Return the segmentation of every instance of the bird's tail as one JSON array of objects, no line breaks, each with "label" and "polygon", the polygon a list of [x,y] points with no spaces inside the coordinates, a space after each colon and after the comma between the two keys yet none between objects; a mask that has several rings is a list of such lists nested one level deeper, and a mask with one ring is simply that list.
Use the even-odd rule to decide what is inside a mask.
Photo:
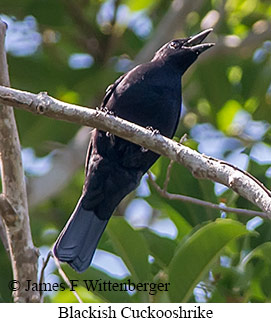
[{"label": "bird's tail", "polygon": [[96,248],[102,234],[108,222],[108,220],[99,219],[92,210],[87,210],[82,207],[81,199],[80,199],[74,211],[66,225],[59,236],[53,248],[53,251],[56,257],[61,261],[66,262],[74,269],[79,272],[86,270],[89,266],[93,257]]}]

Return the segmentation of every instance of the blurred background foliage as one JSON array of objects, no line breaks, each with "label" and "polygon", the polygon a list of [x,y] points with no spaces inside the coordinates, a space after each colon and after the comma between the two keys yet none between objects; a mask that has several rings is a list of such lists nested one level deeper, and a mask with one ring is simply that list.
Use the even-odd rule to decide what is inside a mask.
[{"label": "blurred background foliage", "polygon": [[[1,0],[0,16],[8,25],[6,45],[12,87],[37,93],[43,90],[60,100],[91,107],[99,105],[106,87],[131,66],[148,60],[161,45],[174,37],[186,37],[206,28],[214,27],[214,33],[208,37],[216,43],[215,47],[203,55],[189,70],[183,80],[183,110],[176,136],[176,141],[185,133],[189,135],[186,144],[202,153],[226,160],[250,172],[270,188],[271,167],[270,127],[271,119],[271,4],[269,0],[158,0],[20,0]],[[269,302],[271,298],[271,223],[256,217],[252,218],[206,209],[196,205],[166,200],[159,195],[144,177],[139,188],[124,200],[118,208],[99,244],[92,266],[83,274],[79,275],[63,265],[69,277],[75,279],[100,279],[123,282],[129,278],[134,282],[171,282],[169,292],[158,292],[155,296],[142,292],[88,292],[82,285],[77,290],[83,300],[91,302],[255,302]],[[83,162],[90,129],[81,129],[76,125],[32,115],[23,111],[15,111],[22,147],[23,160],[27,178],[32,233],[35,245],[41,250],[40,265],[72,211],[80,194],[83,181]],[[168,192],[183,194],[230,206],[255,209],[253,205],[223,186],[208,181],[196,180],[182,165],[173,165]],[[0,271],[0,299],[3,303],[13,301],[6,284],[12,277],[8,256],[1,244]],[[72,302],[77,300],[69,290],[45,293],[45,302]],[[163,185],[169,160],[161,158],[151,169],[158,184]],[[51,260],[45,270],[45,282],[61,282],[54,264]]]}]

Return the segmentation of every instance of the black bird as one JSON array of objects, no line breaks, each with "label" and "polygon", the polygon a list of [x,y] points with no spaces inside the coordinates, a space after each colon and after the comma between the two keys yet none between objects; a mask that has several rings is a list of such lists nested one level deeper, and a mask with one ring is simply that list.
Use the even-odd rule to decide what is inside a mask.
[{"label": "black bird", "polygon": [[[158,159],[159,155],[151,151],[144,150],[139,146],[116,136],[95,129],[92,134],[86,160],[85,181],[82,194],[73,213],[57,240],[53,248],[55,256],[61,261],[66,262],[79,273],[85,270],[89,267],[100,238],[115,208],[125,196],[137,187],[143,175],[154,163]],[[137,66],[116,80],[107,90],[100,108],[105,109],[124,119],[144,127],[151,127],[167,137],[172,138],[176,130],[179,120],[181,108],[181,78],[184,73],[200,54],[214,45],[213,43],[201,43],[213,29],[208,29],[192,37],[173,40],[167,43],[158,50],[151,61]]]}]

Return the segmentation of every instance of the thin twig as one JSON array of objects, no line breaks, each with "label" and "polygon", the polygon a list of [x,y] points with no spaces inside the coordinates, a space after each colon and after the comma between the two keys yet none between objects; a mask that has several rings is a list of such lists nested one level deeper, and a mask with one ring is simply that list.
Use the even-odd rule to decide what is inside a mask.
[{"label": "thin twig", "polygon": [[103,62],[105,65],[112,54],[113,50],[118,46],[118,40],[120,39],[120,35],[118,35],[117,28],[117,12],[120,4],[120,0],[115,0],[114,5],[114,9],[112,18],[110,22],[110,33],[103,43],[103,47],[102,52],[103,52],[102,57]]},{"label": "thin twig", "polygon": [[216,204],[206,201],[201,200],[196,198],[179,194],[173,194],[166,191],[159,186],[155,181],[150,171],[147,172],[147,173],[151,184],[161,196],[167,199],[172,200],[177,200],[185,202],[199,205],[205,207],[219,210],[224,212],[231,213],[235,213],[248,216],[258,216],[264,219],[266,219],[270,220],[270,218],[267,213],[246,209],[234,208]]},{"label": "thin twig", "polygon": [[114,7],[113,16],[110,22],[110,23],[112,27],[113,29],[115,25],[117,20],[117,12],[120,4],[120,0],[115,0]]},{"label": "thin twig", "polygon": [[185,132],[184,135],[180,138],[179,143],[182,144],[187,140],[188,136]]},{"label": "thin twig", "polygon": [[[49,251],[45,259],[43,259],[43,265],[41,271],[39,283],[40,287],[41,285],[42,284],[44,280],[44,276],[45,268],[46,268],[48,263],[50,259],[51,256],[52,258],[52,253],[53,252]],[[42,287],[40,291],[40,295],[42,298]]]},{"label": "thin twig", "polygon": [[[103,54],[102,45],[105,38],[105,35],[96,30],[93,26],[92,22],[86,14],[85,10],[80,5],[79,1],[72,1],[62,0],[64,6],[68,14],[73,21],[75,29],[78,29],[78,33],[76,33],[75,37],[71,35],[74,41],[76,42],[91,54],[94,58],[100,60]],[[74,29],[73,32],[74,34]]]},{"label": "thin twig", "polygon": [[[167,169],[166,179],[165,179],[163,187],[163,191],[165,192],[167,191],[168,185],[170,178],[171,171],[174,163],[174,160],[170,160],[170,162]],[[181,144],[187,140],[187,135],[186,133],[180,138],[179,143]]]},{"label": "thin twig", "polygon": [[163,188],[163,192],[165,192],[166,194],[168,186],[168,185],[170,178],[171,171],[173,166],[174,162],[173,160],[170,160],[170,162],[167,168],[167,172],[165,181],[164,182]]},{"label": "thin twig", "polygon": [[71,283],[69,279],[61,267],[59,260],[57,259],[53,253],[52,254],[52,255],[54,259],[56,265],[58,269],[58,271],[60,275],[63,279],[74,295],[78,301],[79,303],[83,303],[83,302],[78,294],[72,287]]}]

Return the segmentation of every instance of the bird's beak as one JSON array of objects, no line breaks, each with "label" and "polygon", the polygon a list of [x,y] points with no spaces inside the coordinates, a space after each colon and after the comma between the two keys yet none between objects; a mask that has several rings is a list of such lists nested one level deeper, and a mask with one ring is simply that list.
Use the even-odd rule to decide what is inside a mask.
[{"label": "bird's beak", "polygon": [[197,54],[201,54],[201,53],[215,45],[214,43],[201,43],[209,34],[214,29],[210,28],[201,32],[196,35],[191,37],[184,43],[182,47],[187,47],[189,48]]}]

